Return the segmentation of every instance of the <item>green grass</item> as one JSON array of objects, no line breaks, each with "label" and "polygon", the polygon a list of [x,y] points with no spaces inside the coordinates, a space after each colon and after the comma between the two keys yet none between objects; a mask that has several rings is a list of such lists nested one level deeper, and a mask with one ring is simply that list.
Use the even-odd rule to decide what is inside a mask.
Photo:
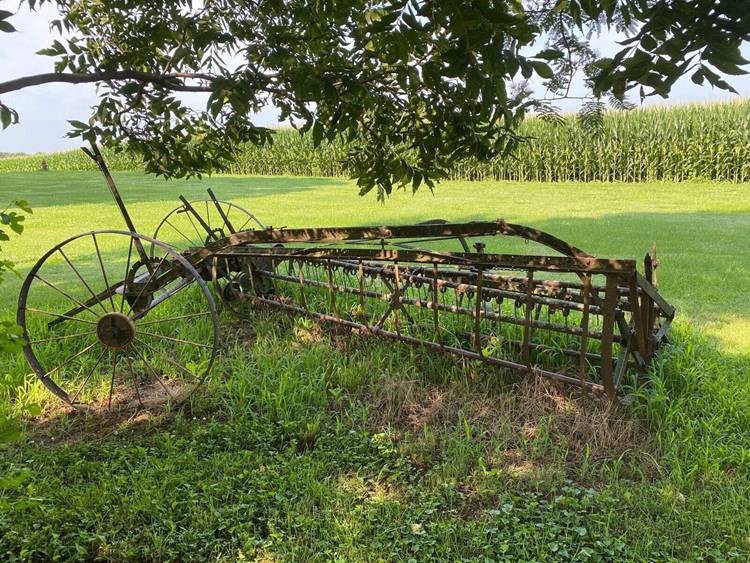
[{"label": "green grass", "polygon": [[[357,197],[354,185],[344,180],[282,177],[219,177],[201,182],[168,182],[124,171],[115,175],[138,229],[149,235],[180,194],[200,198],[206,187],[254,212],[262,220],[277,227],[406,223],[441,217],[457,221],[502,218],[544,229],[598,256],[639,258],[657,242],[661,292],[679,308],[671,346],[661,354],[633,406],[619,411],[533,383],[516,385],[493,370],[370,339],[320,334],[310,321],[257,312],[250,321],[254,335],[226,319],[227,347],[209,383],[188,408],[176,414],[111,422],[62,413],[28,373],[21,357],[3,359],[1,412],[18,416],[26,404],[42,404],[42,417],[24,416],[24,437],[0,456],[0,552],[3,558],[215,559],[364,560],[448,559],[539,560],[746,560],[750,555],[750,304],[746,294],[750,270],[750,192],[747,185],[698,183],[616,184],[444,183],[434,193],[397,194],[384,205]],[[23,274],[50,246],[80,231],[123,226],[100,175],[88,172],[0,174],[0,201],[23,197],[35,208],[23,236],[2,249]],[[2,317],[12,316],[20,282],[10,277],[0,288]]]}]

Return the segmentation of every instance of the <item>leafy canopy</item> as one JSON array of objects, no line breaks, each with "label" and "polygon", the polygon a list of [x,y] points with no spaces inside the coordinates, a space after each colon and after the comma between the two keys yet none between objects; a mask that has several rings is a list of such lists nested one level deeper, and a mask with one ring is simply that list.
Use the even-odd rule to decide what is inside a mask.
[{"label": "leafy canopy", "polygon": [[[316,144],[341,137],[351,144],[346,163],[364,194],[376,187],[380,195],[407,184],[416,190],[423,182],[430,187],[453,162],[470,156],[482,160],[509,153],[521,140],[515,131],[520,120],[530,111],[556,119],[555,100],[568,96],[574,75],[582,76],[589,90],[582,103],[582,114],[597,117],[608,103],[625,107],[628,93],[667,96],[678,77],[689,74],[694,82],[732,90],[719,74],[741,74],[748,63],[740,54],[740,45],[750,37],[750,10],[735,0],[399,0],[374,1],[292,0],[26,0],[31,10],[45,2],[56,5],[60,15],[50,24],[61,36],[40,53],[55,58],[55,72],[0,82],[0,94],[48,82],[97,83],[100,97],[89,122],[71,121],[73,135],[127,148],[143,158],[147,170],[167,177],[217,172],[230,162],[243,143],[271,143],[273,131],[253,124],[253,114],[271,103],[301,131],[310,131]],[[591,36],[602,31],[621,32],[626,38],[613,58],[599,58],[590,47]],[[547,90],[543,98],[532,96],[526,80],[542,80]],[[18,114],[0,102],[3,128],[18,120]],[[200,111],[185,103],[184,92],[203,94]],[[0,31],[13,32],[10,12],[0,11]]]}]

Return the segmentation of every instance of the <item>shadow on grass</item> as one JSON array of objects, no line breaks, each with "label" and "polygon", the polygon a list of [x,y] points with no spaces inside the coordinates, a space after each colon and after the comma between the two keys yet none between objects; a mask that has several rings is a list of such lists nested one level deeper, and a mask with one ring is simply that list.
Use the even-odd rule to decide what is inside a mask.
[{"label": "shadow on grass", "polygon": [[[365,426],[370,433],[386,434],[423,470],[444,456],[445,436],[456,432],[483,450],[486,470],[494,469],[521,480],[543,479],[549,473],[578,476],[582,462],[591,467],[607,460],[628,458],[646,474],[653,470],[636,459],[651,459],[653,445],[644,426],[624,409],[552,381],[524,376],[477,362],[467,362],[424,349],[389,343],[340,328],[308,322],[285,313],[260,309],[252,314],[253,338],[248,340],[245,326],[226,326],[223,356],[212,375],[208,393],[202,388],[187,408],[202,416],[231,418],[243,411],[291,426],[304,450],[315,441],[316,427],[310,421],[340,416],[349,420],[360,407],[367,411]],[[47,407],[44,417],[27,420],[27,430],[36,441],[67,443],[110,437],[118,429],[133,435],[164,426],[174,413],[159,408],[141,409],[132,394],[116,394],[112,412],[79,412],[67,407]]]},{"label": "shadow on grass", "polygon": [[[76,437],[60,445],[24,443],[8,450],[0,466],[15,471],[28,465],[33,497],[45,499],[41,508],[20,506],[27,492],[5,491],[11,518],[0,522],[5,550],[51,556],[108,554],[115,559],[137,552],[139,558],[213,558],[225,554],[316,560],[324,552],[351,559],[406,559],[410,557],[490,557],[504,550],[515,558],[554,559],[562,548],[572,553],[586,548],[604,559],[692,558],[744,552],[742,531],[749,503],[735,496],[748,469],[747,390],[747,358],[722,355],[713,340],[679,326],[673,336],[674,344],[661,352],[634,405],[624,411],[540,379],[520,381],[501,371],[340,331],[326,331],[282,313],[260,311],[253,316],[254,340],[228,336],[225,354],[209,387],[195,397],[187,409],[147,416],[137,410],[113,420],[59,413],[38,430],[49,437],[58,429]],[[41,509],[49,526],[34,527]]]},{"label": "shadow on grass", "polygon": [[[140,203],[165,203],[174,202],[174,207],[179,204],[179,195],[183,195],[189,199],[207,199],[206,189],[211,187],[220,199],[265,197],[269,195],[285,195],[314,190],[322,186],[348,185],[346,181],[338,178],[217,176],[200,179],[177,179],[167,180],[138,172],[114,172],[113,176],[126,205]],[[104,178],[99,172],[83,171],[79,172],[58,172],[41,174],[29,173],[7,173],[0,175],[0,200],[26,199],[33,208],[53,207],[86,204],[114,204]]]}]

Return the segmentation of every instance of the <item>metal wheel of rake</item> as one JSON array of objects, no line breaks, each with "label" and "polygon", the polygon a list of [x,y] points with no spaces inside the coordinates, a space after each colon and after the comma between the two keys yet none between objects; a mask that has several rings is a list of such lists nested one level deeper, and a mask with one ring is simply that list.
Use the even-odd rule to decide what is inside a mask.
[{"label": "metal wheel of rake", "polygon": [[[159,223],[153,234],[154,239],[168,241],[180,252],[186,253],[193,249],[205,247],[230,235],[251,228],[265,228],[262,222],[251,212],[236,204],[216,198],[213,191],[209,189],[209,198],[189,201],[181,196],[181,204],[170,211]],[[204,279],[211,280],[215,293],[226,309],[238,316],[246,313],[245,297],[252,284],[251,274],[248,268],[229,263],[229,259],[221,259],[211,264],[211,276],[204,275]]]},{"label": "metal wheel of rake", "polygon": [[34,265],[24,282],[20,294],[17,320],[24,333],[26,359],[47,388],[69,405],[81,409],[114,408],[136,402],[140,405],[178,404],[186,399],[203,381],[214,362],[220,339],[216,307],[208,286],[190,262],[167,245],[149,237],[123,231],[95,231],[73,237],[55,246]]}]

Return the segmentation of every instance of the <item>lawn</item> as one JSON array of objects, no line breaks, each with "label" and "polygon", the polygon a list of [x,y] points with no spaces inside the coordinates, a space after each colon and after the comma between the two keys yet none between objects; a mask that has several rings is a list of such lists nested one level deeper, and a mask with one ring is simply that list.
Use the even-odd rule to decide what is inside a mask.
[{"label": "lawn", "polygon": [[[679,309],[670,347],[664,349],[631,407],[611,410],[604,405],[539,382],[515,382],[484,366],[463,365],[416,350],[342,335],[327,335],[308,322],[259,312],[249,320],[254,336],[224,318],[229,336],[220,366],[188,409],[175,413],[104,421],[66,413],[43,393],[20,358],[4,358],[2,412],[23,416],[24,436],[2,452],[0,492],[0,553],[2,558],[217,559],[423,560],[428,558],[510,560],[746,560],[750,555],[750,263],[750,192],[747,185],[696,183],[612,184],[444,183],[434,192],[398,193],[384,204],[357,196],[354,183],[331,179],[276,177],[218,177],[202,181],[165,181],[134,173],[116,173],[116,179],[138,229],[149,235],[181,194],[198,198],[208,186],[275,226],[401,224],[439,217],[454,221],[502,218],[546,230],[593,254],[613,258],[640,258],[657,243],[661,292]],[[53,244],[82,231],[124,226],[100,175],[92,172],[0,173],[0,201],[23,197],[35,210],[22,237],[2,248],[22,274]],[[0,288],[2,318],[13,316],[20,281],[10,276]],[[44,411],[34,418],[22,406],[39,403]]]}]

